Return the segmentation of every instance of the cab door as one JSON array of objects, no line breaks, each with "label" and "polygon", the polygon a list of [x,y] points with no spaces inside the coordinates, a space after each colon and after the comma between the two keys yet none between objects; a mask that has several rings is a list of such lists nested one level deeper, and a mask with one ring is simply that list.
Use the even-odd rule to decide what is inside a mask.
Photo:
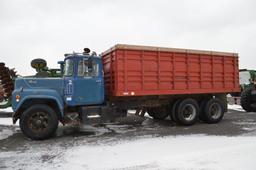
[{"label": "cab door", "polygon": [[80,60],[78,60],[77,69],[77,75],[74,81],[74,99],[78,106],[79,105],[93,105],[102,104],[104,101],[104,85],[102,71],[101,72],[102,68],[101,60],[97,58],[84,58]]},{"label": "cab door", "polygon": [[63,78],[64,76],[64,100],[67,105],[71,106],[75,106],[76,104],[74,100],[73,101],[74,95],[74,85],[73,85],[75,74],[75,63],[73,58],[69,58],[65,59],[65,64]]}]

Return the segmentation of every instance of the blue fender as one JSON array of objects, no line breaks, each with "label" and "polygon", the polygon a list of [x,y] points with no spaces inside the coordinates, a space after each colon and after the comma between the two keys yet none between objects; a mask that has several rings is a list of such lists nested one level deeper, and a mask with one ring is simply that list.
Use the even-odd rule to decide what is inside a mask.
[{"label": "blue fender", "polygon": [[[60,111],[61,116],[63,117],[64,115],[64,103],[62,98],[59,93],[55,90],[49,89],[23,89],[21,90],[14,90],[13,94],[12,95],[12,107],[14,112],[16,113],[22,106],[26,101],[36,99],[36,100],[45,99],[43,100],[47,99],[52,100],[56,102]],[[20,96],[20,100],[18,101],[16,101],[16,95],[18,95]]]}]

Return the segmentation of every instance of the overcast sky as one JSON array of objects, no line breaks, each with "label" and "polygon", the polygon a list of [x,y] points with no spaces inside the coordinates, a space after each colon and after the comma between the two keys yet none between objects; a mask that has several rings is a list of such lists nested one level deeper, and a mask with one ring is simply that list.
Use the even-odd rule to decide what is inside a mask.
[{"label": "overcast sky", "polygon": [[47,60],[49,67],[58,67],[57,60],[63,60],[63,54],[74,51],[81,52],[84,47],[88,47],[92,50],[100,53],[112,46],[118,43],[123,43],[141,45],[149,45],[171,47],[221,51],[230,52],[238,52],[240,57],[240,68],[256,68],[256,1],[252,0],[133,0],[43,0],[0,0],[0,62],[3,61],[10,67],[15,67],[18,72],[22,75],[32,74],[34,71],[30,66],[30,61],[35,58],[43,58]]}]

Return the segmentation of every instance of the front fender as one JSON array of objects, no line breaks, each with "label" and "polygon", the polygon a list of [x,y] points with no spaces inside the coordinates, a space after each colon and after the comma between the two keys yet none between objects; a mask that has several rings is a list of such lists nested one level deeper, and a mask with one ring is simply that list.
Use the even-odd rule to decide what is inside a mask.
[{"label": "front fender", "polygon": [[[42,89],[31,90],[29,89],[27,90],[14,90],[13,94],[12,95],[12,107],[15,113],[18,112],[25,102],[32,99],[33,100],[38,100],[42,99],[43,100],[47,99],[52,100],[56,102],[60,111],[61,116],[65,115],[64,114],[64,103],[62,98],[57,91],[49,89],[46,90]],[[16,100],[16,95],[19,95],[20,97],[19,101]]]}]

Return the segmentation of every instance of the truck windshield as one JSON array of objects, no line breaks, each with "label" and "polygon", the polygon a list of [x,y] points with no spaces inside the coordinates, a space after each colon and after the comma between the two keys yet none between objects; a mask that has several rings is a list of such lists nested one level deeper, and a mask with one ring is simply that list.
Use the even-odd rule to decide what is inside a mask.
[{"label": "truck windshield", "polygon": [[72,76],[73,74],[73,60],[69,59],[68,58],[65,62],[64,71],[64,76]]}]

